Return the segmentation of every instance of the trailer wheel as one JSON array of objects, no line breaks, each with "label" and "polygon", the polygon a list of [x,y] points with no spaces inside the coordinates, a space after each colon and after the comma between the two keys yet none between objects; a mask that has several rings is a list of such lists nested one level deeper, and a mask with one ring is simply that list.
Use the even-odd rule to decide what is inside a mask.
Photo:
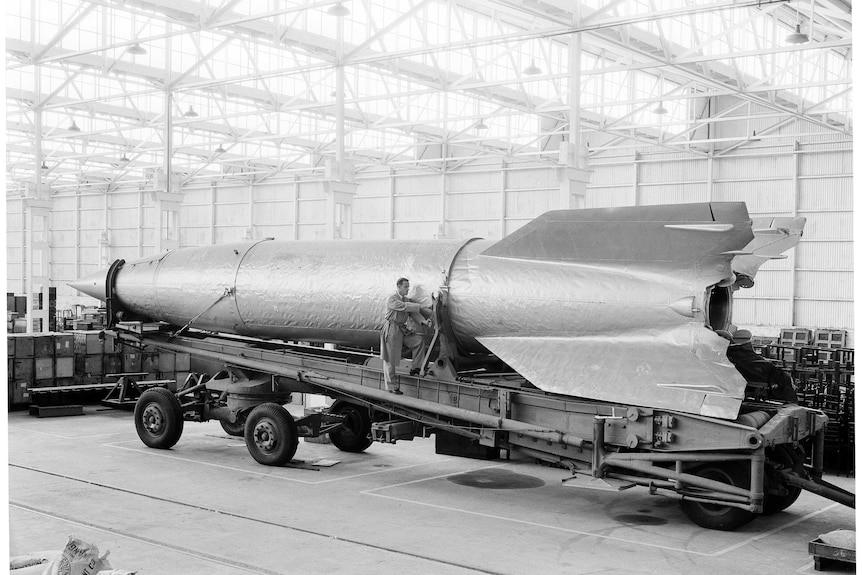
[{"label": "trailer wheel", "polygon": [[246,417],[239,417],[235,423],[225,420],[220,420],[221,426],[225,432],[229,435],[237,437],[244,437],[244,432]]},{"label": "trailer wheel", "polygon": [[[767,450],[767,464],[765,472],[766,492],[764,496],[763,515],[772,515],[780,512],[791,506],[798,498],[803,490],[799,487],[788,485],[777,476],[778,471],[788,469],[794,471],[803,477],[807,477],[804,466],[804,453],[800,454],[798,450],[786,445],[779,445],[771,450]],[[777,488],[785,493],[781,494],[771,493],[767,491]]]},{"label": "trailer wheel", "polygon": [[330,409],[330,413],[346,416],[346,421],[337,429],[329,433],[330,440],[339,450],[356,453],[363,452],[370,447],[373,442],[371,438],[371,418],[368,408],[340,400],[335,402]]},{"label": "trailer wheel", "polygon": [[151,448],[168,449],[175,445],[181,436],[183,429],[183,416],[181,404],[175,395],[165,388],[155,387],[143,392],[136,402],[134,412],[135,424],[138,435],[144,444]]},{"label": "trailer wheel", "polygon": [[294,420],[290,413],[276,403],[264,403],[254,408],[247,418],[245,428],[245,440],[249,452],[256,461],[264,465],[279,466],[289,462],[297,450],[298,444],[298,431]]},{"label": "trailer wheel", "polygon": [[[732,531],[750,522],[757,516],[753,513],[740,508],[718,504],[696,502],[684,499],[680,503],[683,512],[695,523],[704,528],[727,531]],[[729,484],[738,487],[748,488],[750,484],[750,475],[748,467],[738,462],[730,462],[722,464],[709,464],[695,470],[695,474],[701,477]]]}]

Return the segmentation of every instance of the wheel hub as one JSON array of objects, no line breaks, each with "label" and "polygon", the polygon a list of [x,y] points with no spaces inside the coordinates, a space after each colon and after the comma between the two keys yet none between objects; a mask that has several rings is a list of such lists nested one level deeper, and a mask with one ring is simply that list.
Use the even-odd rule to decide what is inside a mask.
[{"label": "wheel hub", "polygon": [[273,450],[277,443],[277,436],[273,424],[269,421],[263,420],[256,425],[253,436],[256,446],[262,451],[269,452]]},{"label": "wheel hub", "polygon": [[162,431],[165,421],[164,415],[157,405],[153,404],[148,404],[143,412],[142,417],[143,426],[149,433],[158,434]]}]

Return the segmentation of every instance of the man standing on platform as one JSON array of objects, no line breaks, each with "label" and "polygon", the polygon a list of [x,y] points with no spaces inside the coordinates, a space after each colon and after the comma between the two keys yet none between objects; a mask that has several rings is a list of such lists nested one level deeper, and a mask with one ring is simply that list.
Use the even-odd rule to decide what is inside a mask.
[{"label": "man standing on platform", "polygon": [[419,375],[425,352],[425,344],[422,337],[408,328],[406,324],[408,317],[412,315],[419,324],[427,325],[426,321],[419,312],[425,309],[430,317],[430,308],[424,308],[418,303],[412,302],[407,296],[410,286],[409,279],[401,277],[397,282],[397,291],[387,299],[384,323],[381,335],[381,356],[384,368],[384,379],[387,389],[394,394],[402,394],[395,370],[395,365],[400,363],[405,347],[411,352],[412,361],[410,375]]}]

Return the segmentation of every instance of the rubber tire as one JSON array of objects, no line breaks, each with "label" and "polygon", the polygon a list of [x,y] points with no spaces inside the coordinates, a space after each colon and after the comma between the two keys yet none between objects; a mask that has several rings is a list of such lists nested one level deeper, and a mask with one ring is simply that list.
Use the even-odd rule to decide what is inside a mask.
[{"label": "rubber tire", "polygon": [[341,451],[356,453],[363,452],[369,448],[373,442],[371,438],[371,418],[368,408],[348,402],[337,400],[330,409],[330,413],[338,415],[344,415],[348,418],[341,427],[329,433],[329,437],[332,443]]},{"label": "rubber tire", "polygon": [[[681,500],[680,504],[683,511],[695,524],[705,528],[726,531],[732,531],[752,521],[757,515],[749,511],[735,507]],[[696,475],[702,477],[745,488],[749,487],[750,477],[748,466],[737,462],[725,462],[708,464],[695,470]]]},{"label": "rubber tire", "polygon": [[169,449],[176,444],[182,434],[184,421],[182,407],[177,397],[170,391],[165,388],[155,387],[143,392],[136,402],[134,411],[135,425],[139,437],[143,443],[149,447],[159,449]]},{"label": "rubber tire", "polygon": [[[778,495],[766,493],[764,495],[763,515],[774,515],[788,508],[798,499],[802,492],[800,487],[783,484],[784,488],[789,492],[785,495]],[[776,462],[783,468],[789,468],[794,470],[806,477],[804,466],[804,454],[800,454],[789,447],[785,445],[779,445],[772,449],[767,456],[767,460]],[[767,462],[767,468],[765,481],[770,482],[770,469]]]},{"label": "rubber tire", "polygon": [[271,466],[278,466],[283,465],[290,461],[296,452],[298,445],[299,438],[296,424],[291,414],[280,405],[275,403],[265,403],[255,407],[247,417],[245,427],[245,441],[250,454],[260,464]]},{"label": "rubber tire", "polygon": [[243,437],[246,418],[244,417],[239,417],[236,422],[237,423],[232,423],[226,420],[219,420],[222,428],[228,435],[236,437]]}]

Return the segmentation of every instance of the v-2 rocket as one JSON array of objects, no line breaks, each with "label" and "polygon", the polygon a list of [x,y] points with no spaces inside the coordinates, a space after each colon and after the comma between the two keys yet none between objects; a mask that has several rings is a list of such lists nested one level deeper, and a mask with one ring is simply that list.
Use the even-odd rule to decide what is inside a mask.
[{"label": "v-2 rocket", "polygon": [[69,285],[134,316],[212,331],[283,340],[321,341],[366,348],[377,347],[386,301],[399,277],[408,277],[418,297],[442,290],[447,294],[447,320],[460,354],[492,353],[540,389],[552,393],[736,419],[747,383],[726,357],[727,341],[714,332],[731,326],[733,291],[750,286],[760,264],[797,244],[805,218],[763,218],[752,222],[744,203],[710,203],[552,211],[539,216],[502,240],[403,240],[259,241],[180,249],[129,262],[118,260],[113,266]]}]

